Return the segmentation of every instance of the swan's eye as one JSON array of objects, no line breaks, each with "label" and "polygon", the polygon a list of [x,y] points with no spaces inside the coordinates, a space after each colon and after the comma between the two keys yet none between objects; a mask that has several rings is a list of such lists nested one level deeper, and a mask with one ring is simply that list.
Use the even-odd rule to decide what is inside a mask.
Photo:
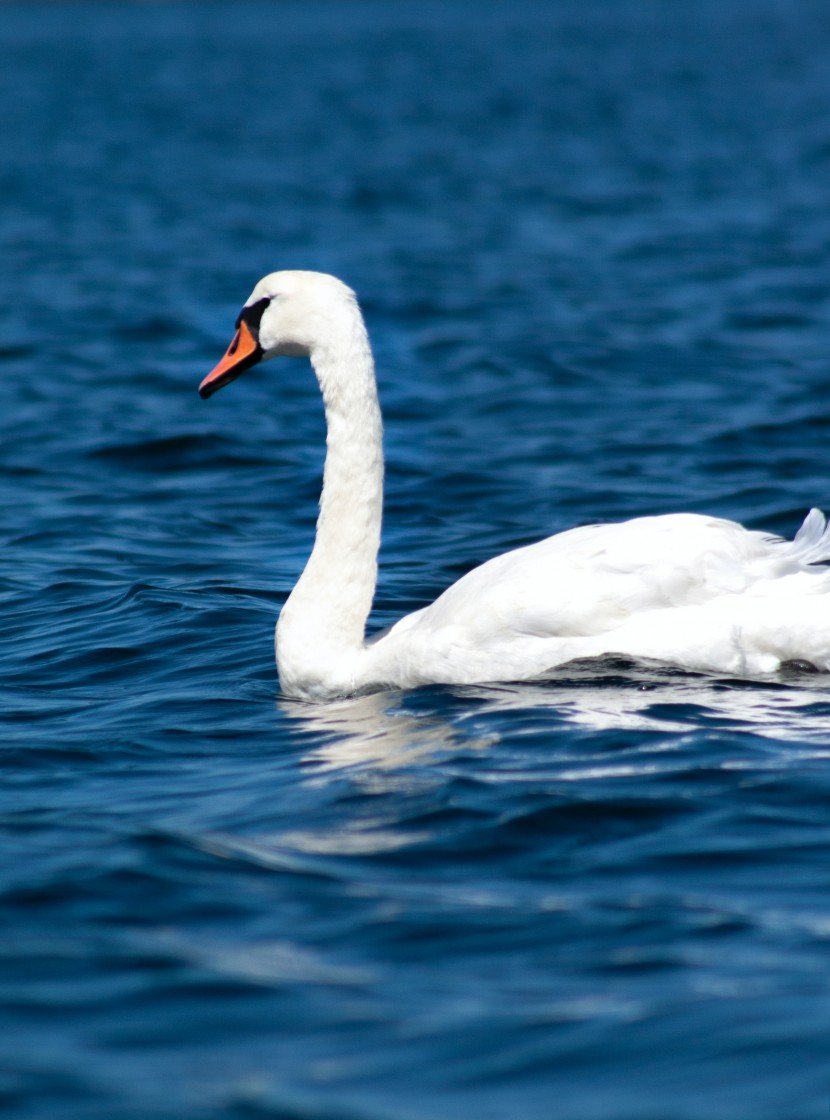
[{"label": "swan's eye", "polygon": [[238,331],[243,321],[250,329],[252,334],[256,337],[263,314],[271,301],[271,297],[264,297],[252,304],[243,308],[237,318],[235,326]]}]

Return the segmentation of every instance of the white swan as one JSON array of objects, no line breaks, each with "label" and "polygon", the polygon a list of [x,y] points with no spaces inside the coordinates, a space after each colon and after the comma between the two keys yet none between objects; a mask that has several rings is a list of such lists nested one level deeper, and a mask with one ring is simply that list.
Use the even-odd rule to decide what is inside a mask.
[{"label": "white swan", "polygon": [[238,317],[236,333],[224,357],[199,387],[205,398],[261,360],[283,355],[308,355],[322,390],[327,426],[327,450],[315,544],[306,567],[281,612],[276,629],[276,656],[283,693],[316,700],[393,687],[531,679],[571,660],[611,653],[661,661],[692,670],[752,676],[777,672],[782,667],[830,670],[830,570],[815,566],[830,559],[830,531],[821,512],[812,509],[792,542],[745,529],[737,523],[695,514],[674,514],[574,529],[494,558],[464,576],[429,606],[403,618],[384,634],[365,641],[365,627],[375,591],[382,510],[382,429],[372,355],[362,315],[353,292],[333,276],[295,271],[272,273],[257,284]]}]

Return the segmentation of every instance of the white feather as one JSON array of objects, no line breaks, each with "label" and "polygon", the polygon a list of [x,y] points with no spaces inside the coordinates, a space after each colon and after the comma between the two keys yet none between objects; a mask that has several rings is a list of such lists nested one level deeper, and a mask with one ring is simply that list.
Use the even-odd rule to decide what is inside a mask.
[{"label": "white feather", "polygon": [[[328,427],[326,464],[315,545],[306,568],[283,609],[277,626],[276,653],[283,692],[315,700],[391,687],[533,679],[573,659],[612,654],[655,660],[694,670],[753,675],[776,672],[785,661],[802,661],[830,670],[830,573],[819,565],[830,560],[830,531],[821,511],[811,510],[793,541],[784,541],[725,520],[692,514],[676,514],[577,528],[490,560],[449,587],[432,605],[402,619],[384,634],[366,643],[363,633],[375,590],[382,506],[382,436],[372,357],[362,317],[352,292],[333,277],[303,272],[272,273],[256,286],[246,307],[268,300],[256,337],[264,357],[308,353],[322,390]],[[227,357],[203,383],[203,390],[228,363]]]}]

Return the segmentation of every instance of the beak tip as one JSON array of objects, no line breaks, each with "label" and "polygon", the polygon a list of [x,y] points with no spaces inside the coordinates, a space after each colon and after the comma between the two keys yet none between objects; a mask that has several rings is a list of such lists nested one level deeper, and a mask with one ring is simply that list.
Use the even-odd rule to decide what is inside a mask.
[{"label": "beak tip", "polygon": [[201,398],[206,399],[223,386],[234,380],[243,372],[262,359],[263,353],[256,338],[252,334],[249,325],[242,321],[226,353],[219,363],[201,382],[198,391]]}]

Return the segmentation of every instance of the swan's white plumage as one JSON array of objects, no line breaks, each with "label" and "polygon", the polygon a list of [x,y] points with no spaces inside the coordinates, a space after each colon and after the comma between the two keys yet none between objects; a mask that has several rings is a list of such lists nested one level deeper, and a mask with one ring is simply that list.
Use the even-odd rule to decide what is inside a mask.
[{"label": "swan's white plumage", "polygon": [[[241,314],[243,336],[246,314],[252,316],[247,340],[257,353],[245,362],[287,354],[308,354],[322,389],[327,419],[327,452],[316,541],[310,560],[282,612],[277,627],[277,658],[282,688],[288,694],[318,699],[387,687],[412,687],[427,683],[470,683],[533,678],[570,660],[612,653],[662,661],[693,670],[755,675],[775,672],[783,662],[799,660],[830,669],[830,571],[818,565],[830,560],[830,534],[823,513],[812,509],[792,542],[774,538],[729,521],[693,514],[674,514],[578,528],[496,557],[464,576],[429,606],[404,618],[384,634],[365,643],[364,632],[376,581],[382,500],[381,426],[371,352],[355,295],[335,278],[313,272],[273,273],[258,283]],[[237,374],[239,333],[226,356],[201,385],[205,396]]]}]

